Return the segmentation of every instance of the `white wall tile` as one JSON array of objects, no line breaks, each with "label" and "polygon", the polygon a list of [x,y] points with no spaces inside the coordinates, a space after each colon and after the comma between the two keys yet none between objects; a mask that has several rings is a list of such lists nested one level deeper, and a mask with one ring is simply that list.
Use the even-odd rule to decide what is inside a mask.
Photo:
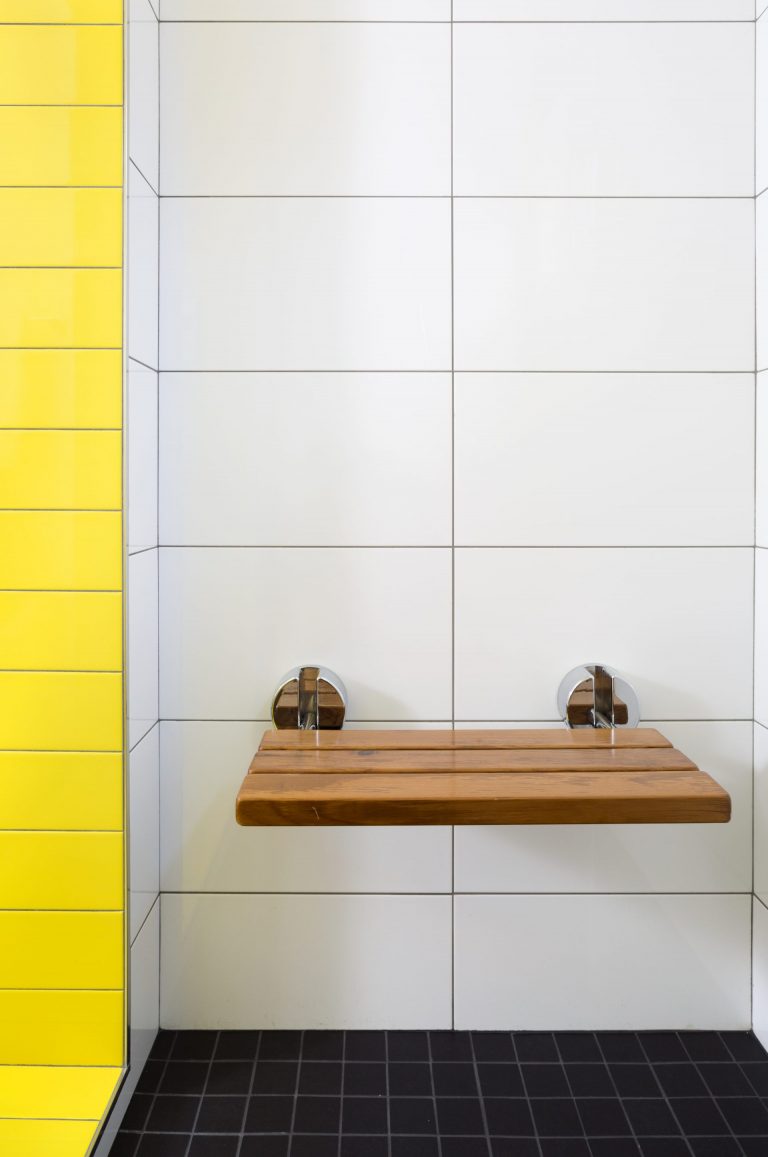
[{"label": "white wall tile", "polygon": [[162,199],[162,365],[164,369],[216,370],[237,369],[358,369],[444,370],[450,367],[450,201],[419,199]]},{"label": "white wall tile", "polygon": [[155,190],[159,189],[159,23],[149,0],[130,0],[128,61],[129,65],[128,98],[128,148],[129,156]]},{"label": "white wall tile", "polygon": [[753,967],[753,1030],[764,1047],[768,1047],[768,909],[756,898],[754,904]]},{"label": "white wall tile", "polygon": [[[768,18],[764,15],[756,22],[756,137],[755,142],[756,154],[755,192],[760,193],[768,187]],[[757,8],[758,14],[763,7],[762,0],[758,0]]]},{"label": "white wall tile", "polygon": [[636,687],[643,719],[751,718],[752,556],[751,549],[576,549],[469,549],[456,551],[456,715],[463,719],[544,719],[556,717],[555,698],[560,679],[576,664],[600,660],[614,666]]},{"label": "white wall tile", "polygon": [[[451,543],[451,383],[450,374],[164,374],[162,378],[161,435],[161,537],[163,544],[262,545],[443,545]],[[258,450],[254,445],[254,431],[258,431]]]},{"label": "white wall tile", "polygon": [[756,320],[757,370],[768,369],[768,193],[762,193],[756,200],[755,216],[756,220]]},{"label": "white wall tile", "polygon": [[754,893],[768,906],[768,729],[757,722],[754,727]]},{"label": "white wall tile", "polygon": [[130,858],[130,942],[133,942],[157,897],[160,885],[160,752],[159,725],[156,724],[132,750],[128,760]]},{"label": "white wall tile", "polygon": [[519,195],[752,196],[754,176],[754,29],[751,24],[619,23],[543,23],[519,24],[464,24],[454,30],[454,191],[459,195]]},{"label": "white wall tile", "polygon": [[756,488],[755,492],[756,504],[756,545],[768,548],[768,372],[762,372],[756,375],[756,451],[755,455],[756,473]]},{"label": "white wall tile", "polygon": [[161,551],[161,610],[162,714],[165,719],[267,719],[273,693],[280,676],[298,664],[317,661],[338,672],[349,690],[349,719],[449,719],[451,711],[451,551],[436,549],[337,550],[168,548]]},{"label": "white wall tile", "polygon": [[355,1029],[447,1028],[451,1022],[451,897],[403,896],[341,896],[169,895],[162,896],[161,1024],[165,1027],[243,1029],[258,1027],[316,1029],[332,1027]]},{"label": "white wall tile", "polygon": [[649,1029],[747,1029],[750,1024],[750,897],[746,895],[624,896],[458,896],[455,901],[455,1021],[460,1029],[604,1030]]},{"label": "white wall tile", "polygon": [[[702,21],[706,20],[729,21],[751,21],[756,17],[752,0],[454,0],[453,11],[454,19],[461,21],[638,21]],[[186,0],[162,0],[165,5],[182,4]]]},{"label": "white wall tile", "polygon": [[234,800],[267,724],[235,722],[163,722],[161,726],[163,847],[162,882],[163,890],[194,892],[451,892],[452,875],[451,829],[447,827],[331,828],[272,828],[238,827],[234,815]]},{"label": "white wall tile", "polygon": [[751,889],[752,723],[747,722],[658,723],[658,728],[682,751],[716,779],[733,797],[732,821],[727,824],[612,825],[456,827],[455,832],[455,887],[458,892],[568,893],[573,892],[746,892]]},{"label": "white wall tile", "polygon": [[754,626],[755,641],[754,656],[754,716],[757,721],[768,727],[768,550],[760,548],[755,551]]},{"label": "white wall tile", "polygon": [[449,25],[422,23],[274,23],[171,24],[163,30],[162,88],[163,194],[250,195],[448,195],[450,191],[451,46]]},{"label": "white wall tile", "polygon": [[384,20],[393,21],[450,20],[450,0],[162,0],[161,16],[163,21],[188,20],[244,21],[251,20],[306,20],[325,21],[342,20],[353,21]]},{"label": "white wall tile", "polygon": [[751,370],[754,362],[753,294],[754,290],[753,209],[749,199],[525,199],[464,199],[455,203],[455,308],[456,366],[463,370]]},{"label": "white wall tile", "polygon": [[158,213],[159,199],[133,164],[129,166],[129,187],[127,207],[128,223],[127,292],[128,296],[127,319],[127,351],[129,356],[152,368],[158,368]]},{"label": "white wall tile", "polygon": [[465,545],[744,545],[752,543],[754,507],[754,380],[750,374],[457,374],[455,381],[455,478],[456,542]]},{"label": "white wall tile", "polygon": [[130,556],[128,563],[127,612],[128,626],[127,678],[128,684],[128,739],[129,749],[134,747],[158,719],[158,551],[154,549]]},{"label": "white wall tile", "polygon": [[158,373],[129,359],[127,381],[127,428],[126,439],[128,462],[128,502],[127,507],[128,551],[132,553],[157,545],[158,539]]}]

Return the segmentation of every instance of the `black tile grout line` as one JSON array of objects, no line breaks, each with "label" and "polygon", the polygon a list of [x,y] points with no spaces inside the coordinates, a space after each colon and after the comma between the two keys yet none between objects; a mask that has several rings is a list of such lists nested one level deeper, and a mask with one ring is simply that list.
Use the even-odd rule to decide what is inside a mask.
[{"label": "black tile grout line", "polygon": [[443,1157],[442,1150],[442,1143],[438,1113],[437,1108],[437,1101],[434,1074],[434,1066],[432,1046],[432,1034],[429,1030],[426,1032],[428,1064],[431,1091],[432,1111],[434,1115],[434,1128],[436,1137],[437,1151],[437,1157]]},{"label": "black tile grout line", "polygon": [[210,1078],[214,1061],[220,1038],[221,1032],[217,1031],[213,1044],[204,1082],[199,1096],[199,1100],[195,1116],[190,1133],[188,1142],[185,1152],[185,1157],[189,1157],[190,1152],[203,1104],[205,1094]]},{"label": "black tile grout line", "polygon": [[533,1112],[533,1108],[529,1094],[527,1084],[523,1075],[523,1071],[517,1045],[517,1036],[515,1032],[510,1032],[510,1038],[517,1068],[520,1075],[524,1096],[532,1125],[533,1131],[533,1135],[538,1151],[540,1157],[544,1157],[542,1145],[539,1135],[538,1125]]},{"label": "black tile grout line", "polygon": [[[608,1074],[609,1079],[615,1095],[618,1099],[630,1128],[638,1153],[642,1153],[642,1147],[639,1140],[633,1123],[625,1109],[624,1102],[627,1098],[622,1097],[617,1086],[613,1073],[605,1055],[600,1039],[598,1032],[593,1035],[599,1054],[602,1059],[601,1062]],[[650,1068],[657,1086],[660,1090],[660,1086],[652,1067],[649,1063],[648,1067]],[[557,1039],[557,1034],[553,1034],[558,1054],[560,1055],[560,1048]],[[566,1064],[564,1067],[566,1074],[566,1080],[570,1089],[571,1087]],[[577,1109],[581,1120],[581,1115],[577,1104]],[[588,1136],[585,1129],[585,1135]]]},{"label": "black tile grout line", "polygon": [[480,1082],[478,1064],[475,1050],[474,1039],[474,1035],[471,1031],[469,1034],[469,1042],[475,1081],[476,1090],[476,1094],[479,1101],[485,1136],[488,1157],[493,1157],[485,1100]]},{"label": "black tile grout line", "polygon": [[245,1128],[247,1121],[247,1116],[255,1083],[255,1079],[260,1055],[263,1036],[263,1032],[259,1032],[257,1043],[253,1058],[248,1091],[246,1095],[245,1106],[238,1141],[235,1157],[240,1157],[245,1133]]}]

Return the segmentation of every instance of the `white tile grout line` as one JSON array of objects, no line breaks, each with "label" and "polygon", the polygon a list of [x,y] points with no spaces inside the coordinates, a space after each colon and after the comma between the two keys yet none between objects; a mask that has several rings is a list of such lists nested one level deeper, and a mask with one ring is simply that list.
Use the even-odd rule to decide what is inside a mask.
[{"label": "white tile grout line", "polygon": [[[454,216],[454,57],[453,0],[449,0],[451,20],[449,42],[450,64],[450,114],[449,121],[450,143],[450,299],[451,343],[451,415],[450,419],[451,431],[451,726],[455,730],[456,681],[455,677],[456,663],[456,604],[455,465],[455,263],[454,259],[455,245]],[[455,1030],[455,827],[451,826],[451,948],[450,971],[451,998],[451,1025]]]}]

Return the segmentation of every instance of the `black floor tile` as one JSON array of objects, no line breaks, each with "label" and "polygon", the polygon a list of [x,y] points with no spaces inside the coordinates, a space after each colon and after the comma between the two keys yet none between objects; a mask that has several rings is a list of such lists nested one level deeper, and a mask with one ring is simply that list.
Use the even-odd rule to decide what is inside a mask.
[{"label": "black floor tile", "polygon": [[643,1157],[690,1157],[690,1151],[686,1142],[681,1138],[642,1138],[640,1142]]},{"label": "black floor tile", "polygon": [[135,1133],[119,1132],[112,1145],[110,1152],[110,1157],[135,1157],[137,1147],[139,1140],[139,1135]]},{"label": "black floor tile", "polygon": [[570,1097],[570,1091],[564,1068],[558,1064],[525,1064],[521,1064],[521,1070],[528,1097]]},{"label": "black floor tile", "polygon": [[598,1097],[615,1096],[614,1084],[608,1069],[605,1065],[592,1063],[573,1063],[565,1066],[567,1080],[572,1093],[576,1098],[583,1097]]},{"label": "black floor tile", "polygon": [[239,1143],[239,1136],[201,1136],[195,1135],[192,1139],[188,1157],[236,1157]]},{"label": "black floor tile", "polygon": [[768,1097],[768,1064],[760,1063],[745,1062],[740,1065],[741,1070],[747,1078],[752,1089],[759,1095],[763,1097]]},{"label": "black floor tile", "polygon": [[684,1062],[689,1059],[686,1051],[678,1034],[670,1032],[652,1032],[639,1034],[643,1050],[651,1063],[661,1062]]},{"label": "black floor tile", "polygon": [[732,1059],[720,1034],[716,1032],[682,1032],[678,1034],[689,1056],[696,1062],[727,1061]]},{"label": "black floor tile", "polygon": [[603,1059],[594,1033],[578,1032],[570,1033],[555,1033],[555,1040],[562,1059],[566,1064],[571,1061],[589,1062],[590,1061],[597,1062]]},{"label": "black floor tile", "polygon": [[206,1094],[202,1100],[197,1121],[195,1125],[195,1132],[204,1133],[239,1133],[242,1129],[247,1103],[247,1098],[243,1096],[210,1096]]},{"label": "black floor tile", "polygon": [[338,1138],[330,1136],[306,1136],[294,1135],[291,1142],[290,1151],[290,1157],[337,1157],[338,1149]]},{"label": "black floor tile", "polygon": [[386,1056],[386,1047],[385,1036],[383,1032],[351,1031],[346,1033],[345,1052],[345,1061],[384,1061]]},{"label": "black floor tile", "polygon": [[642,1099],[627,1099],[623,1101],[623,1105],[633,1130],[638,1137],[644,1136],[679,1135],[680,1128],[666,1100],[659,1098],[644,1098]]},{"label": "black floor tile", "polygon": [[368,1062],[362,1063],[354,1062],[344,1064],[344,1096],[356,1096],[360,1095],[375,1096],[387,1095],[387,1072],[386,1065],[375,1062]]},{"label": "black floor tile", "polygon": [[323,1031],[319,1032],[309,1032],[304,1035],[302,1054],[303,1060],[316,1060],[320,1061],[341,1060],[343,1056],[344,1044],[344,1033],[339,1031]]},{"label": "black floor tile", "polygon": [[695,1157],[742,1157],[742,1149],[740,1145],[735,1139],[719,1136],[721,1137],[695,1137],[688,1140]]},{"label": "black floor tile", "polygon": [[433,1065],[433,1075],[435,1095],[439,1097],[454,1096],[478,1096],[478,1085],[474,1066],[468,1063],[446,1062],[438,1062]]},{"label": "black floor tile", "polygon": [[210,1060],[213,1055],[219,1033],[210,1031],[188,1031],[177,1033],[170,1055],[173,1060]]},{"label": "black floor tile", "polygon": [[544,1100],[532,1100],[531,1107],[536,1128],[540,1137],[548,1137],[559,1136],[574,1137],[583,1135],[583,1131],[575,1103],[572,1099],[564,1098],[552,1098]]},{"label": "black floor tile", "polygon": [[715,1136],[731,1133],[728,1126],[714,1101],[706,1098],[685,1099],[677,1098],[671,1098],[670,1105],[680,1125],[681,1130],[686,1137],[699,1136]]},{"label": "black floor tile", "polygon": [[768,1138],[764,1137],[739,1137],[738,1140],[743,1150],[745,1157],[764,1157],[768,1150]]},{"label": "black floor tile", "polygon": [[285,1060],[298,1059],[301,1051],[301,1043],[302,1033],[295,1031],[279,1031],[267,1030],[262,1032],[259,1050],[259,1059],[272,1060]]},{"label": "black floor tile", "polygon": [[[718,1107],[735,1134],[748,1136],[756,1134],[768,1136],[768,1111],[760,1101],[753,1097],[718,1098]],[[766,1151],[768,1153],[768,1145]]]},{"label": "black floor tile", "polygon": [[145,1133],[141,1138],[137,1151],[137,1157],[185,1157],[190,1140],[190,1135],[157,1133]]},{"label": "black floor tile", "polygon": [[631,1138],[622,1137],[618,1138],[590,1138],[591,1157],[640,1157],[641,1150],[637,1141]]},{"label": "black floor tile", "polygon": [[543,1157],[591,1157],[590,1148],[586,1140],[579,1138],[542,1138],[541,1143]]},{"label": "black floor tile", "polygon": [[489,1132],[491,1136],[512,1137],[527,1137],[536,1136],[529,1104],[526,1100],[518,1098],[485,1098],[484,1103]]},{"label": "black floor tile", "polygon": [[577,1106],[584,1132],[589,1137],[618,1137],[631,1135],[632,1131],[621,1101],[617,1098],[603,1098],[577,1099]]},{"label": "black floor tile", "polygon": [[221,1031],[214,1055],[216,1060],[243,1061],[253,1061],[257,1055],[261,1033],[257,1031]]},{"label": "black floor tile", "polygon": [[200,1103],[200,1097],[167,1095],[157,1097],[150,1112],[146,1127],[149,1132],[192,1132]]},{"label": "black floor tile", "polygon": [[392,1157],[438,1157],[438,1151],[437,1139],[423,1136],[393,1136],[391,1140],[391,1149]]},{"label": "black floor tile", "polygon": [[154,1042],[150,1051],[150,1059],[166,1059],[170,1056],[176,1036],[176,1031],[160,1030]]},{"label": "black floor tile", "polygon": [[768,1062],[768,1054],[753,1034],[749,1032],[724,1032],[719,1034],[732,1057],[738,1061]]},{"label": "black floor tile", "polygon": [[391,1096],[431,1096],[432,1090],[431,1071],[429,1065],[413,1063],[395,1063],[389,1065],[389,1090]]},{"label": "black floor tile", "polygon": [[387,1100],[383,1097],[345,1097],[343,1102],[342,1131],[346,1134],[387,1134],[389,1128],[388,1123]]},{"label": "black floor tile", "polygon": [[472,1053],[469,1032],[442,1032],[438,1031],[429,1033],[432,1061],[472,1061]]},{"label": "black floor tile", "polygon": [[716,1097],[739,1096],[755,1096],[755,1091],[739,1065],[732,1063],[707,1063],[701,1065],[699,1070],[707,1087],[708,1092]]},{"label": "black floor tile", "polygon": [[260,1061],[256,1064],[252,1090],[254,1094],[292,1094],[296,1090],[298,1075],[298,1062]]},{"label": "black floor tile", "polygon": [[660,1086],[650,1064],[609,1064],[609,1070],[620,1097],[658,1097],[662,1095]]},{"label": "black floor tile", "polygon": [[426,1134],[433,1135],[437,1133],[434,1104],[431,1099],[421,1098],[405,1098],[391,1097],[389,1105],[391,1134],[407,1135]]},{"label": "black floor tile", "polygon": [[159,1086],[159,1093],[164,1094],[202,1094],[205,1086],[208,1069],[208,1064],[201,1062],[182,1062],[170,1061],[167,1065]]},{"label": "black floor tile", "polygon": [[645,1055],[640,1045],[637,1034],[632,1032],[597,1032],[596,1037],[598,1044],[605,1059],[609,1064],[614,1063],[645,1062]]},{"label": "black floor tile", "polygon": [[654,1069],[655,1076],[665,1094],[669,1096],[708,1096],[708,1091],[695,1065],[691,1063],[658,1064]]},{"label": "black floor tile", "polygon": [[511,1033],[501,1032],[473,1032],[471,1036],[476,1061],[503,1061],[512,1062],[516,1060],[514,1046]]},{"label": "black floor tile", "polygon": [[483,1118],[482,1107],[479,1098],[459,1097],[438,1098],[436,1102],[437,1110],[438,1130],[441,1135],[479,1135],[485,1133],[485,1124]]},{"label": "black floor tile", "polygon": [[289,1138],[284,1136],[243,1136],[240,1151],[238,1157],[288,1157]]},{"label": "black floor tile", "polygon": [[526,1032],[513,1034],[518,1060],[522,1062],[559,1062],[560,1059],[553,1034],[549,1033]]},{"label": "black floor tile", "polygon": [[145,1092],[154,1093],[157,1089],[165,1068],[165,1060],[155,1060],[149,1059],[146,1064],[138,1080],[136,1088],[136,1092],[140,1094]]},{"label": "black floor tile", "polygon": [[351,1135],[341,1137],[341,1157],[388,1157],[389,1151],[389,1142],[387,1136],[377,1137],[358,1136]]},{"label": "black floor tile", "polygon": [[253,1071],[253,1062],[243,1060],[241,1061],[215,1061],[211,1066],[205,1090],[206,1094],[221,1095],[246,1095],[250,1090]]},{"label": "black floor tile", "polygon": [[333,1095],[340,1096],[342,1083],[342,1067],[341,1063],[331,1062],[302,1061],[299,1076],[298,1090],[300,1094]]},{"label": "black floor tile", "polygon": [[388,1045],[389,1061],[426,1061],[430,1060],[428,1036],[426,1032],[396,1031],[387,1033]]},{"label": "black floor tile", "polygon": [[122,1130],[135,1131],[143,1131],[153,1102],[153,1095],[136,1092],[133,1097],[125,1113],[121,1126]]},{"label": "black floor tile", "polygon": [[519,1066],[501,1062],[501,1063],[478,1064],[478,1072],[480,1088],[483,1096],[524,1097],[525,1093],[521,1071]]},{"label": "black floor tile", "polygon": [[484,1137],[441,1137],[441,1144],[442,1157],[488,1157],[488,1143]]},{"label": "black floor tile", "polygon": [[491,1151],[494,1157],[539,1157],[540,1153],[539,1147],[536,1141],[525,1138],[511,1137],[491,1138]]},{"label": "black floor tile", "polygon": [[246,1114],[245,1131],[251,1133],[263,1133],[286,1132],[290,1131],[294,1102],[294,1098],[287,1096],[268,1096],[258,1095],[250,1098]]},{"label": "black floor tile", "polygon": [[296,1100],[295,1113],[293,1120],[293,1131],[297,1133],[312,1134],[338,1134],[341,1126],[341,1102],[339,1098],[331,1097],[305,1096],[298,1096]]}]

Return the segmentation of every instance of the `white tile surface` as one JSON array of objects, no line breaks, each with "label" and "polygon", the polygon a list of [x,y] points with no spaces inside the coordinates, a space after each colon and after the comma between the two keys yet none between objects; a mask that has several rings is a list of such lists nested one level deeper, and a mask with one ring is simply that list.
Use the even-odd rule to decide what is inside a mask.
[{"label": "white tile surface", "polygon": [[127,210],[128,215],[127,316],[127,351],[129,356],[152,368],[158,368],[158,218],[159,199],[133,164],[129,166],[129,188]]},{"label": "white tile surface", "polygon": [[753,1030],[764,1047],[768,1047],[768,909],[756,898],[754,902],[753,974]]},{"label": "white tile surface", "polygon": [[746,545],[752,543],[754,504],[754,381],[750,374],[457,374],[455,380],[455,490],[457,543],[467,545]]},{"label": "white tile surface", "polygon": [[450,374],[166,374],[162,376],[161,437],[161,539],[163,544],[362,545],[443,545],[451,543],[451,383]]},{"label": "white tile surface", "polygon": [[127,600],[128,638],[127,667],[128,687],[128,737],[129,749],[134,747],[158,719],[158,550],[149,550],[129,557]]},{"label": "white tile surface", "polygon": [[158,374],[137,362],[128,360],[127,389],[128,420],[126,440],[128,460],[128,503],[127,507],[128,551],[132,553],[157,545],[158,539]]},{"label": "white tile surface", "polygon": [[449,827],[421,828],[239,828],[234,819],[234,799],[267,724],[234,722],[165,722],[161,724],[163,848],[162,885],[165,891],[207,892],[451,892],[451,831]]},{"label": "white tile surface", "polygon": [[159,187],[159,53],[158,48],[159,24],[149,0],[130,0],[128,58],[129,62],[128,103],[128,154],[156,192]]},{"label": "white tile surface", "polygon": [[[754,726],[754,893],[768,906],[768,729],[757,722]],[[768,1001],[768,990],[765,997]]]},{"label": "white tile surface", "polygon": [[746,895],[658,896],[458,896],[455,902],[455,1022],[458,1029],[606,1029],[747,1029],[750,1024],[750,897]]},{"label": "white tile surface", "polygon": [[658,728],[681,750],[716,779],[732,795],[733,813],[729,824],[597,825],[509,827],[456,827],[455,832],[455,887],[458,892],[568,893],[573,892],[748,892],[751,887],[752,723],[748,722],[658,723]]},{"label": "white tile surface", "polygon": [[[453,10],[454,20],[467,21],[530,21],[695,21],[712,20],[729,21],[738,20],[749,21],[755,19],[753,0],[454,0]],[[164,5],[182,4],[186,0],[163,0]]]},{"label": "white tile surface", "polygon": [[451,551],[438,549],[333,550],[168,548],[161,551],[161,610],[162,716],[173,719],[266,719],[279,677],[298,664],[316,661],[338,672],[349,690],[349,719],[450,719]]},{"label": "white tile surface", "polygon": [[[764,14],[756,23],[756,156],[755,191],[759,193],[768,187],[768,18]],[[763,7],[763,0],[758,0],[757,9],[759,13]]]},{"label": "white tile surface", "polygon": [[756,375],[756,427],[756,542],[758,546],[768,547],[768,372],[764,371]]},{"label": "white tile surface", "polygon": [[755,595],[754,602],[755,622],[754,626],[755,640],[754,661],[755,665],[754,678],[754,716],[757,721],[768,727],[768,550],[760,548],[755,551]]},{"label": "white tile surface", "polygon": [[255,1028],[348,1029],[448,1028],[451,1022],[451,897],[401,896],[325,896],[167,895],[162,896],[161,1020],[164,1027],[242,1029]]},{"label": "white tile surface", "polygon": [[162,92],[163,194],[445,195],[451,188],[450,157],[450,28],[447,24],[411,23],[273,23],[172,24],[163,30]]},{"label": "white tile surface", "polygon": [[188,20],[244,21],[249,20],[313,20],[322,21],[345,20],[349,21],[386,20],[391,21],[450,20],[450,0],[162,0],[161,16],[163,21]]},{"label": "white tile surface", "polygon": [[750,200],[537,199],[462,199],[455,203],[455,316],[456,368],[463,370],[751,370],[754,362],[753,304],[754,288],[753,210]]},{"label": "white tile surface", "polygon": [[754,176],[754,29],[751,24],[681,23],[543,23],[519,24],[463,24],[454,30],[454,189],[458,195],[519,195],[752,196]]},{"label": "white tile surface", "polygon": [[600,660],[617,668],[637,689],[643,719],[751,718],[752,584],[752,551],[748,549],[576,549],[472,549],[456,551],[456,716],[463,719],[555,719],[555,696],[561,677],[576,664]]},{"label": "white tile surface", "polygon": [[417,199],[162,199],[162,368],[181,370],[271,369],[444,370],[450,367],[450,201]]},{"label": "white tile surface", "polygon": [[768,193],[763,192],[756,199],[756,318],[757,370],[768,369]]},{"label": "white tile surface", "polygon": [[156,724],[130,753],[128,763],[129,788],[130,878],[130,941],[132,944],[157,897],[160,885],[160,750],[159,725]]}]

